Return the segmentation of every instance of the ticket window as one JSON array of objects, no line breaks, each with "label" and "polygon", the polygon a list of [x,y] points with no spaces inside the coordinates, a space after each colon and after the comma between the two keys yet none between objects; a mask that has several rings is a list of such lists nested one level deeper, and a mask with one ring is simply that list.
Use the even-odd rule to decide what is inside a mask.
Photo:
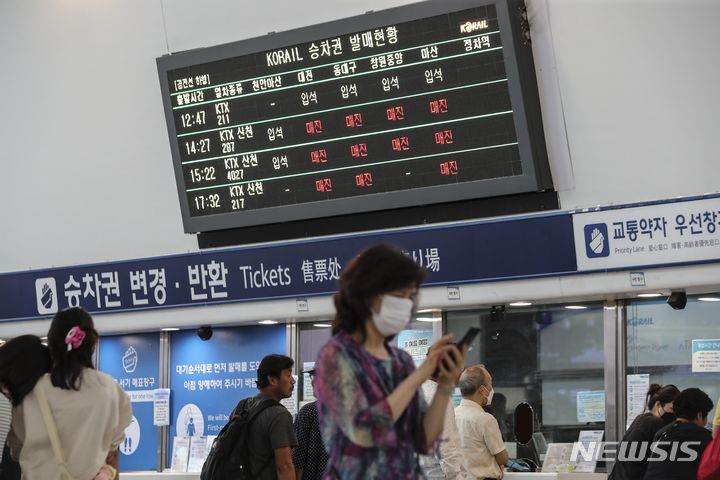
[{"label": "ticket window", "polygon": [[628,303],[626,317],[626,331],[627,383],[628,425],[637,414],[642,412],[645,386],[649,384],[673,384],[681,390],[692,387],[699,388],[707,393],[715,405],[715,409],[711,411],[707,422],[711,423],[720,395],[720,294],[707,294],[688,297],[685,309],[675,310],[663,299],[635,300]]},{"label": "ticket window", "polygon": [[[331,320],[319,320],[306,323],[298,324],[299,356],[297,368],[298,372],[312,368],[322,347],[331,338]],[[300,374],[298,378],[298,398],[301,405],[314,399],[312,387],[310,383],[309,375]]]},{"label": "ticket window", "polygon": [[480,326],[481,332],[468,353],[465,365],[484,364],[493,376],[494,396],[490,411],[497,418],[505,442],[515,442],[513,412],[518,403],[527,402],[533,407],[535,418],[535,430],[541,443],[563,443],[577,441],[580,430],[605,430],[603,305],[594,303],[571,305],[578,308],[570,309],[563,305],[507,307],[505,311],[485,309],[450,311],[446,313],[445,331],[454,333],[457,339],[471,326]]},{"label": "ticket window", "polygon": [[[429,345],[441,335],[442,316],[439,310],[424,310],[416,313],[403,331],[391,341],[393,346],[402,348],[411,353],[417,365],[423,361]],[[299,350],[299,358],[298,371],[306,370],[313,367],[320,350],[331,337],[331,331],[332,319],[302,323],[298,325]],[[314,400],[310,379],[308,375],[299,375],[298,383],[299,401],[302,403]],[[405,338],[421,338],[428,340],[422,345],[418,345],[413,348],[406,348],[400,344]]]}]

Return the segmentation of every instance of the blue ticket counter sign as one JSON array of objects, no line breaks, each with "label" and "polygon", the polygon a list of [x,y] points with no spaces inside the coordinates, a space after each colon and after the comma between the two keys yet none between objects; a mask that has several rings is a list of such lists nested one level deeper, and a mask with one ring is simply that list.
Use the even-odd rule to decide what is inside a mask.
[{"label": "blue ticket counter sign", "polygon": [[449,285],[572,273],[576,271],[572,218],[568,213],[533,217],[523,217],[464,224],[416,228],[369,234],[343,236],[192,253],[181,255],[5,274],[0,274],[0,321],[47,317],[68,306],[81,306],[93,313],[102,313],[288,298],[299,298],[336,293],[342,268],[364,248],[381,243],[396,245],[429,272],[424,286]]},{"label": "blue ticket counter sign", "polygon": [[181,331],[173,333],[171,342],[170,403],[171,436],[199,436],[216,435],[227,422],[233,409],[239,400],[258,394],[256,383],[257,369],[262,358],[271,353],[286,354],[286,325],[215,328],[212,338],[203,342],[194,331]]},{"label": "blue ticket counter sign", "polygon": [[720,196],[699,199],[641,206],[630,208],[612,208],[573,214],[574,236],[578,271],[610,269],[625,269],[653,265],[667,265],[716,261],[720,258]]},{"label": "blue ticket counter sign", "polygon": [[155,470],[157,466],[158,434],[153,422],[153,390],[159,387],[159,364],[160,356],[159,335],[155,333],[104,337],[100,339],[99,362],[99,369],[112,376],[131,398],[134,419],[125,432],[126,438],[120,446],[120,463],[122,470]]}]

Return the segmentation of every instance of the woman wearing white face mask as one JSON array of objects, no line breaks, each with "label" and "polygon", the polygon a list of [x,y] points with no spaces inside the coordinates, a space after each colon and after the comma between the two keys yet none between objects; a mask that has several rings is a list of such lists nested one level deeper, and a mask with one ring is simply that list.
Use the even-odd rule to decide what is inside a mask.
[{"label": "woman wearing white face mask", "polygon": [[[394,247],[380,245],[365,250],[345,268],[339,282],[340,290],[335,299],[337,315],[333,325],[333,338],[321,349],[316,366],[318,373],[315,385],[323,441],[330,457],[324,478],[357,479],[413,479],[420,475],[416,453],[426,453],[432,448],[441,431],[447,406],[464,364],[464,353],[449,343],[450,336],[443,337],[432,346],[425,362],[417,370],[408,354],[391,346],[388,342],[407,325],[414,311],[418,288],[424,277],[424,270]],[[437,393],[428,407],[419,391],[421,384],[432,375],[436,368],[440,369]]]}]

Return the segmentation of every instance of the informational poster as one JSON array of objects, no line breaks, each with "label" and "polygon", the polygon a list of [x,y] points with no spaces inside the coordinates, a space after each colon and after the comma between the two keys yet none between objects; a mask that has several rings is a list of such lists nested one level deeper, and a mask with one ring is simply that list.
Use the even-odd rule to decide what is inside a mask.
[{"label": "informational poster", "polygon": [[574,471],[575,467],[572,461],[572,456],[574,444],[572,443],[550,443],[548,447],[542,467],[542,472],[558,472],[556,473],[570,472]]},{"label": "informational poster", "polygon": [[649,374],[632,374],[627,376],[627,420],[626,429],[630,426],[636,417],[643,413],[646,407],[645,402],[650,383]]},{"label": "informational poster", "polygon": [[203,436],[190,437],[189,457],[187,469],[187,472],[200,472],[204,463],[208,453],[207,446],[207,437]]},{"label": "informational poster", "polygon": [[209,454],[216,439],[217,439],[217,435],[209,435],[207,436],[206,437],[206,452]]},{"label": "informational poster", "polygon": [[170,408],[169,404],[170,394],[170,389],[165,388],[161,389],[157,389],[153,391],[153,417],[154,425],[159,426],[166,426],[170,424],[170,417],[169,412]]},{"label": "informational poster", "polygon": [[303,402],[308,403],[315,400],[314,391],[312,385],[312,381],[308,372],[310,370],[314,368],[316,362],[304,362],[302,368],[303,372],[305,372],[303,375]]},{"label": "informational poster", "polygon": [[605,422],[605,394],[604,390],[599,390],[597,391],[583,391],[577,392],[577,419],[579,423]]},{"label": "informational poster", "polygon": [[433,341],[433,332],[431,328],[427,330],[404,330],[399,333],[397,337],[397,346],[411,355],[414,361],[416,366],[420,365],[424,360]]},{"label": "informational poster", "polygon": [[143,470],[156,470],[157,463],[158,436],[154,421],[154,392],[158,387],[160,351],[158,333],[102,337],[99,346],[99,370],[111,375],[130,397],[133,413],[132,423],[125,429],[125,440],[120,444],[121,462],[124,471]]},{"label": "informational poster", "polygon": [[177,436],[173,438],[170,467],[171,472],[187,472],[190,447],[190,437]]},{"label": "informational poster", "polygon": [[720,339],[694,339],[692,342],[692,372],[720,372]]},{"label": "informational poster", "polygon": [[204,341],[198,338],[195,331],[181,331],[172,333],[170,385],[172,390],[170,398],[171,436],[183,436],[187,437],[217,435],[227,422],[232,411],[240,400],[260,393],[256,387],[257,369],[263,357],[273,353],[286,355],[286,327],[282,325],[259,325],[255,326],[228,328],[215,328],[211,339]]},{"label": "informational poster", "polygon": [[298,411],[298,375],[293,375],[295,382],[296,387],[293,390],[291,397],[286,398],[281,400],[281,404],[286,407],[286,408],[294,418]]},{"label": "informational poster", "polygon": [[[579,434],[578,442],[584,446],[584,451],[598,452],[604,435],[604,430],[593,430],[591,431],[581,431]],[[595,456],[591,459],[586,459],[579,455],[578,458],[574,459],[574,471],[581,473],[594,473],[597,465],[597,456]]]}]

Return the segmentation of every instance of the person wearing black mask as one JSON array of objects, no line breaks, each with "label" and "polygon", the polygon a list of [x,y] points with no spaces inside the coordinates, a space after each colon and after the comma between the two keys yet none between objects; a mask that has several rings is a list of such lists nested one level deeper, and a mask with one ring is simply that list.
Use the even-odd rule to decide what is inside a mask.
[{"label": "person wearing black mask", "polygon": [[638,480],[644,477],[648,465],[648,458],[651,454],[650,446],[656,433],[665,426],[675,420],[675,415],[673,411],[673,403],[680,391],[673,385],[662,386],[658,384],[652,384],[646,396],[648,412],[642,414],[635,418],[625,434],[618,448],[618,457],[608,480]]},{"label": "person wearing black mask", "polygon": [[675,399],[674,406],[677,417],[675,421],[659,430],[654,438],[655,445],[643,480],[685,480],[696,479],[700,461],[705,449],[712,440],[712,435],[706,427],[709,412],[713,409],[713,402],[706,393],[697,388],[689,388],[682,391]]}]

